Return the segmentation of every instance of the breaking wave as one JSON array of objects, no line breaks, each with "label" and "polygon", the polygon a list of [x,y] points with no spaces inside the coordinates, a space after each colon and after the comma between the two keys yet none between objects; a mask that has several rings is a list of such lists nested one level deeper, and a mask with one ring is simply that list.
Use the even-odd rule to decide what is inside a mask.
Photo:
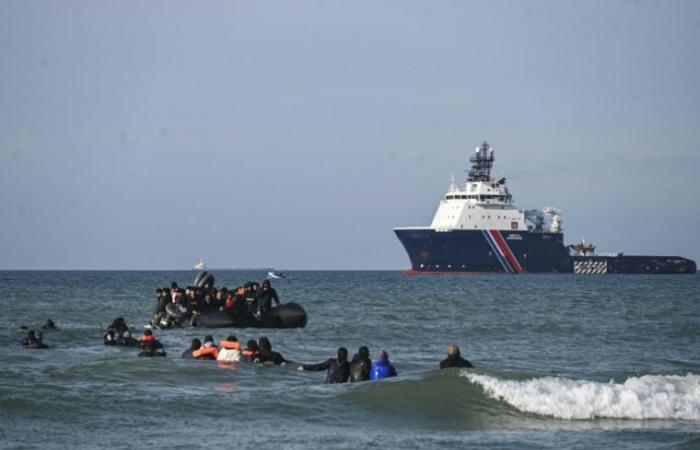
[{"label": "breaking wave", "polygon": [[627,419],[665,419],[700,420],[700,376],[691,374],[683,376],[667,375],[649,375],[628,378],[622,383],[609,382],[605,383],[600,382],[553,377],[545,377],[521,381],[500,379],[492,376],[464,372],[462,376],[482,387],[487,396],[507,403],[521,411],[568,420],[604,418]]}]

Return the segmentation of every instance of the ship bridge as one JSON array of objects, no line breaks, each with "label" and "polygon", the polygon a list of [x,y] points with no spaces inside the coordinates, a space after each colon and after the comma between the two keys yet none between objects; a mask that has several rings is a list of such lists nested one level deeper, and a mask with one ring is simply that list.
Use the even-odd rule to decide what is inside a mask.
[{"label": "ship bridge", "polygon": [[493,149],[485,141],[481,146],[477,147],[474,154],[470,158],[471,168],[466,182],[462,187],[456,184],[453,177],[443,200],[441,200],[430,227],[438,231],[448,231],[457,229],[476,230],[494,229],[501,230],[527,230],[524,212],[512,204],[512,196],[507,189],[505,177],[495,181],[491,176],[494,159]]}]

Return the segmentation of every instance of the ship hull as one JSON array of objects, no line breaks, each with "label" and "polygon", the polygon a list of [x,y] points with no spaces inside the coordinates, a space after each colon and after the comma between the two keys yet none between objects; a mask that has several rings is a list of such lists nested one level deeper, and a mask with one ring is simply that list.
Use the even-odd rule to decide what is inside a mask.
[{"label": "ship hull", "polygon": [[696,262],[686,258],[675,256],[638,256],[628,255],[606,256],[571,256],[563,243],[563,233],[539,233],[527,231],[495,230],[456,230],[440,231],[430,228],[400,228],[394,230],[405,249],[411,262],[410,274],[487,273],[565,273],[588,274],[691,274],[696,272]]},{"label": "ship hull", "polygon": [[675,256],[652,256],[621,255],[617,256],[573,256],[574,273],[581,274],[691,274],[696,273],[696,265],[694,261],[686,258]]},{"label": "ship hull", "polygon": [[394,229],[410,258],[413,273],[453,273],[467,272],[490,273],[573,273],[572,260],[563,244],[563,233],[535,233],[527,231],[495,230],[461,230],[439,231],[428,228]]}]

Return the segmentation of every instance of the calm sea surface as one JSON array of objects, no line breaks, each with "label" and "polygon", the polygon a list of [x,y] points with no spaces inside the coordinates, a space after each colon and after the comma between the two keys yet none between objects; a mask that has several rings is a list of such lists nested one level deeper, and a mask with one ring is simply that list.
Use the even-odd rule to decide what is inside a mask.
[{"label": "calm sea surface", "polygon": [[[182,285],[190,284],[195,272],[90,272],[0,272],[0,448],[188,448],[207,445],[234,448],[434,448],[455,447],[519,449],[659,448],[680,449],[700,448],[700,276],[595,276],[555,275],[406,277],[397,272],[290,272],[290,279],[272,281],[283,301],[297,301],[310,314],[307,328],[291,330],[212,330],[217,341],[232,333],[242,340],[268,335],[275,349],[290,360],[311,363],[327,360],[341,344],[354,353],[359,345],[368,345],[373,355],[386,348],[400,376],[388,381],[324,386],[325,373],[298,373],[294,367],[220,367],[216,362],[183,360],[179,356],[193,337],[201,337],[211,331],[194,329],[156,331],[168,352],[168,358],[137,358],[135,350],[103,346],[102,330],[118,315],[140,331],[151,317],[155,288],[176,280]],[[61,329],[44,332],[49,350],[24,350],[19,344],[23,325],[37,327],[51,317]],[[476,369],[438,371],[437,367],[449,344],[457,344]],[[214,271],[218,286],[234,287],[248,280],[263,280],[264,272]]]}]

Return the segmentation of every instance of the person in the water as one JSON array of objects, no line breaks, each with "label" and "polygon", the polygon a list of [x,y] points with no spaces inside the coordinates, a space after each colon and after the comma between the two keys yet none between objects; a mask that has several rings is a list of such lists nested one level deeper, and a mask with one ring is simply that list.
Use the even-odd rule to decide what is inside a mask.
[{"label": "person in the water", "polygon": [[[142,350],[138,353],[137,357],[165,357],[166,353],[162,345],[157,341],[149,341],[143,346]],[[160,346],[156,345],[160,344]]]},{"label": "person in the water", "polygon": [[42,329],[57,329],[57,328],[53,320],[49,318],[43,326],[42,324]]},{"label": "person in the water", "polygon": [[298,367],[298,371],[316,371],[327,370],[327,374],[325,382],[331,384],[347,382],[350,376],[350,365],[347,359],[348,355],[347,349],[341,346],[337,351],[337,358],[330,358],[324,362],[317,364],[303,364]]},{"label": "person in the water", "polygon": [[384,350],[379,352],[377,361],[372,365],[370,372],[370,380],[377,380],[397,376],[396,370],[390,362],[388,353]]},{"label": "person in the water", "polygon": [[117,341],[116,334],[114,330],[110,328],[106,332],[103,336],[103,341],[104,345],[112,346],[117,345]]},{"label": "person in the water", "polygon": [[201,343],[200,339],[196,338],[195,338],[193,339],[192,339],[190,348],[189,348],[182,353],[181,357],[187,359],[194,359],[193,353],[201,348]]},{"label": "person in the water", "polygon": [[358,353],[354,355],[350,364],[350,382],[366,381],[370,380],[370,371],[372,366],[372,362],[370,358],[370,353],[368,347],[362,346],[358,349]]},{"label": "person in the water", "polygon": [[461,357],[461,355],[459,347],[455,345],[448,346],[448,357],[440,362],[440,369],[451,368],[455,367],[466,368],[470,368],[474,366],[467,360]]},{"label": "person in the water", "polygon": [[259,355],[259,351],[257,343],[254,339],[249,339],[246,344],[246,348],[241,352],[244,362],[257,362]]},{"label": "person in the water", "polygon": [[128,330],[122,333],[121,335],[117,336],[116,343],[119,346],[132,347],[136,347],[139,345],[139,341],[138,341],[131,336],[131,332]]},{"label": "person in the water", "polygon": [[43,342],[43,336],[42,332],[36,332],[33,330],[28,330],[26,337],[22,339],[21,344],[23,346],[26,348],[35,349],[45,349],[49,347]]},{"label": "person in the water", "polygon": [[146,329],[140,338],[138,345],[140,348],[145,349],[148,347],[152,347],[158,349],[162,349],[163,347],[162,343],[160,343],[150,329]]},{"label": "person in the water", "polygon": [[276,290],[271,285],[270,280],[264,280],[261,287],[256,296],[256,308],[255,317],[259,320],[265,317],[269,312],[272,307],[272,302],[274,301],[276,305],[281,304]]},{"label": "person in the water", "polygon": [[217,358],[218,361],[227,362],[239,362],[241,359],[241,346],[236,336],[230,335],[227,339],[220,341],[220,349]]},{"label": "person in the water", "polygon": [[214,344],[213,336],[207,335],[204,340],[202,347],[197,350],[192,352],[193,357],[196,359],[201,359],[216,360],[219,354],[219,350]]},{"label": "person in the water", "polygon": [[117,317],[108,328],[114,330],[115,334],[123,333],[125,331],[129,330],[129,326],[127,325],[125,321],[122,317]]},{"label": "person in the water", "polygon": [[272,347],[270,342],[267,337],[260,337],[258,341],[258,345],[259,353],[258,359],[260,363],[271,363],[275,365],[280,365],[288,363],[279,352],[272,351]]}]

